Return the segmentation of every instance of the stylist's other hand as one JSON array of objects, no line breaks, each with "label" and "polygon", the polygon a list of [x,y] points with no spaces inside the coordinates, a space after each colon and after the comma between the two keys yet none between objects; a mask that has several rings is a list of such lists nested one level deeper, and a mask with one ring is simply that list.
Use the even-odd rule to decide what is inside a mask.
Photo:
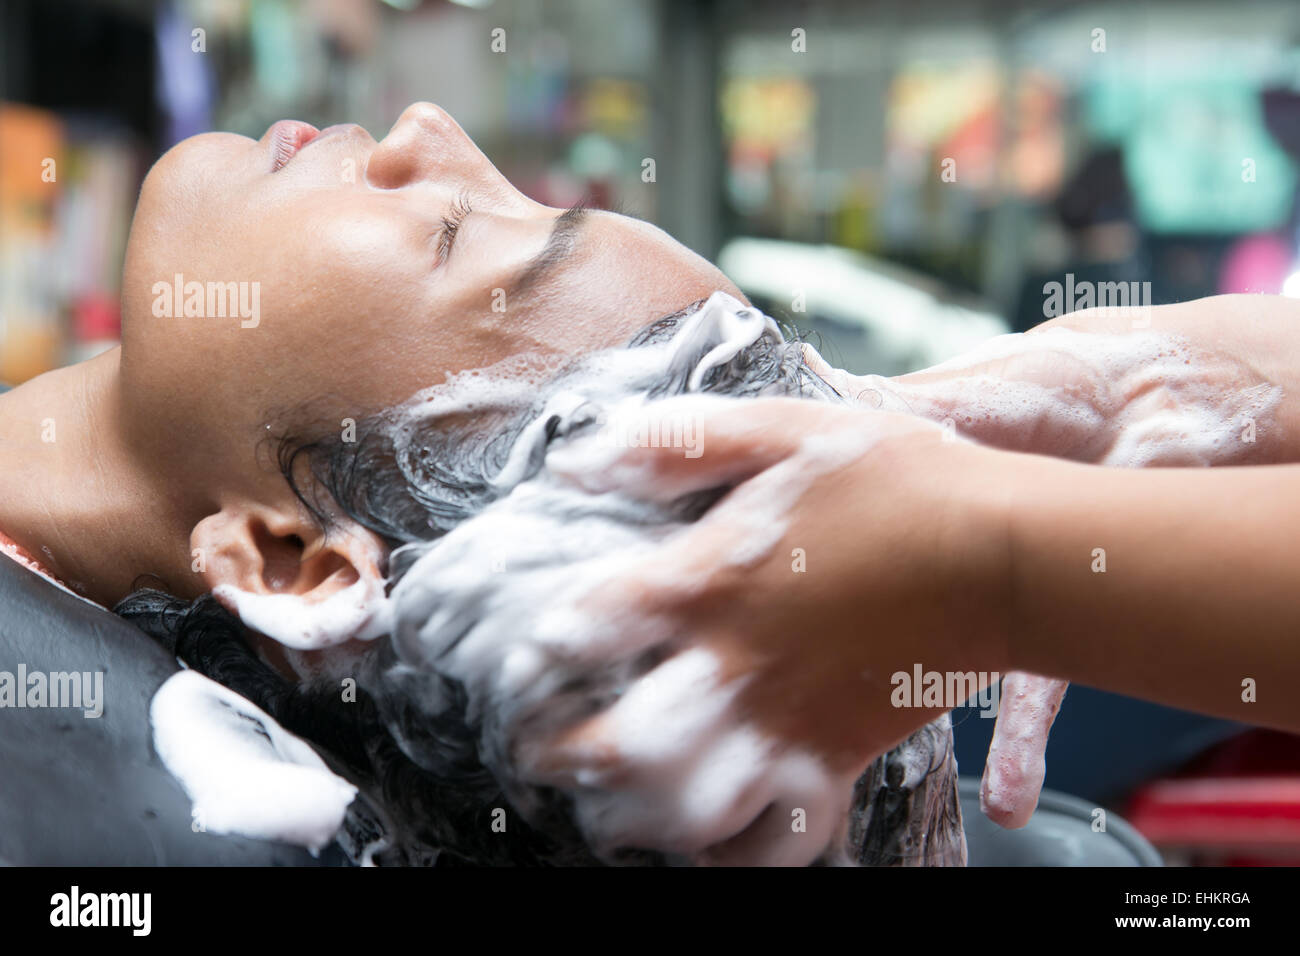
[{"label": "stylist's other hand", "polygon": [[[1096,309],[1073,313],[1044,323],[1028,333],[1001,335],[938,365],[902,376],[855,375],[833,367],[809,345],[804,346],[807,365],[856,406],[920,416],[963,436],[997,448],[1120,467],[1171,467],[1300,461],[1300,448],[1282,428],[1266,427],[1278,389],[1271,388],[1254,363],[1190,321],[1186,329],[1166,319],[1151,327],[1134,326],[1135,318],[1122,310]],[[1262,424],[1248,442],[1239,439],[1247,416]]]},{"label": "stylist's other hand", "polygon": [[[919,419],[792,399],[734,400],[695,396],[655,403],[639,414],[673,423],[692,415],[703,453],[689,458],[680,447],[610,449],[596,470],[578,445],[549,457],[551,470],[595,493],[614,492],[656,501],[723,486],[735,486],[715,507],[589,594],[583,612],[604,622],[611,655],[654,654],[655,665],[607,707],[549,740],[521,742],[517,755],[526,777],[573,793],[578,819],[598,851],[635,846],[721,864],[805,864],[842,835],[853,783],[870,761],[946,710],[892,705],[892,674],[922,670],[996,671],[1002,648],[1006,551],[1003,492],[986,462],[997,453],[957,440]],[[653,426],[622,433],[660,434]]]}]

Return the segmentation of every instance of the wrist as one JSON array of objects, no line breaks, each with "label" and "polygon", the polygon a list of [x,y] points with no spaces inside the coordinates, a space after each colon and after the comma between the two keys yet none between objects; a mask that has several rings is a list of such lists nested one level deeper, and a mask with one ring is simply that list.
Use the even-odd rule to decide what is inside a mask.
[{"label": "wrist", "polygon": [[958,558],[956,588],[974,598],[967,639],[971,661],[978,669],[1003,673],[1016,667],[1019,611],[1014,527],[1019,469],[1034,460],[1029,456],[963,443],[963,451],[970,452],[953,473],[961,476],[957,511],[963,515],[961,541],[954,545]]},{"label": "wrist", "polygon": [[900,559],[906,564],[916,562],[908,577],[913,577],[922,606],[915,609],[918,638],[923,641],[927,658],[946,671],[1003,671],[1011,666],[1013,623],[1016,617],[1012,528],[1014,497],[1010,490],[1018,464],[1031,456],[999,451],[933,429],[922,439],[901,443],[885,467],[890,481],[908,489],[918,499],[911,505],[907,536],[910,546]]}]

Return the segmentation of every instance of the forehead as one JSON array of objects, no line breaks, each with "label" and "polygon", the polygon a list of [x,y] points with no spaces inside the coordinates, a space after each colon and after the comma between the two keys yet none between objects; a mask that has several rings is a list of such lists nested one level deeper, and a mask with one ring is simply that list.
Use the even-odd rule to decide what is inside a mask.
[{"label": "forehead", "polygon": [[588,216],[574,249],[573,267],[582,274],[572,278],[577,291],[586,297],[591,308],[610,318],[610,345],[624,344],[632,335],[657,319],[721,289],[743,300],[743,294],[718,268],[653,225],[630,217],[608,212],[594,212]]}]

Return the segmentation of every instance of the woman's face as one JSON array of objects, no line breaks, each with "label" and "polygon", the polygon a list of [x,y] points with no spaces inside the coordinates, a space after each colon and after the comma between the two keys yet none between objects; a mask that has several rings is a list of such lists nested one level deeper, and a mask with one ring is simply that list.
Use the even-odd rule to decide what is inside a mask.
[{"label": "woman's face", "polygon": [[[161,158],[145,181],[129,241],[124,282],[123,376],[129,402],[149,403],[148,413],[191,428],[199,417],[225,416],[211,424],[256,427],[271,411],[316,404],[321,417],[362,413],[391,405],[456,371],[482,367],[525,352],[545,358],[622,344],[639,328],[720,288],[740,294],[716,268],[649,224],[604,211],[568,213],[533,202],[511,186],[443,110],[425,102],[410,106],[379,143],[355,124],[322,130],[290,121],[274,124],[259,141],[217,132],[186,139]],[[184,315],[189,282],[217,283],[242,295],[243,313]]]}]

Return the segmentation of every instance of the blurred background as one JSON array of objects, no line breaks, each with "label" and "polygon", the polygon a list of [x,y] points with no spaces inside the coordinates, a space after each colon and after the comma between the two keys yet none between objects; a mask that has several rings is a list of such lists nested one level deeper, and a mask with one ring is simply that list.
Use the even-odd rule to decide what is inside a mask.
[{"label": "blurred background", "polygon": [[1297,260],[1296,166],[1300,143],[1300,5],[1288,0],[1097,2],[974,0],[775,2],[641,0],[5,0],[0,14],[0,379],[14,382],[98,350],[115,337],[122,245],[140,180],[154,159],[180,138],[214,128],[258,137],[278,118],[360,123],[380,138],[406,104],[424,98],[446,106],[511,181],[540,201],[562,206],[579,199],[649,219],[711,259],[768,310],[819,332],[832,356],[854,371],[899,372],[934,362],[1000,330],[1026,328],[1044,319],[1046,281],[1138,281],[1153,304],[1230,291],[1283,292]]},{"label": "blurred background", "polygon": [[[444,105],[509,179],[532,198],[561,207],[579,199],[651,220],[720,266],[763,308],[817,334],[828,358],[855,372],[899,373],[936,362],[996,333],[1029,328],[1050,315],[1048,282],[1137,282],[1146,305],[1238,291],[1300,294],[1297,163],[1300,152],[1300,4],[1292,0],[1068,2],[1004,0],[755,0],[5,0],[0,5],[0,379],[13,384],[115,344],[123,248],[139,184],[152,161],[181,138],[215,128],[258,137],[278,118],[360,123],[381,138],[407,103],[424,99]],[[1155,709],[1125,710],[1072,689],[1049,752],[1049,784],[1096,799],[1129,798],[1136,824],[1174,858],[1198,861],[1300,860],[1300,766],[1294,741]],[[1208,801],[1239,808],[1246,826],[1137,788],[1161,773],[1186,773],[1194,757],[1225,781],[1259,765],[1293,789]],[[991,722],[958,714],[962,770],[978,774]],[[1260,836],[1246,833],[1271,798],[1277,809]],[[1160,743],[1129,733],[1134,726],[1154,727]]]}]

